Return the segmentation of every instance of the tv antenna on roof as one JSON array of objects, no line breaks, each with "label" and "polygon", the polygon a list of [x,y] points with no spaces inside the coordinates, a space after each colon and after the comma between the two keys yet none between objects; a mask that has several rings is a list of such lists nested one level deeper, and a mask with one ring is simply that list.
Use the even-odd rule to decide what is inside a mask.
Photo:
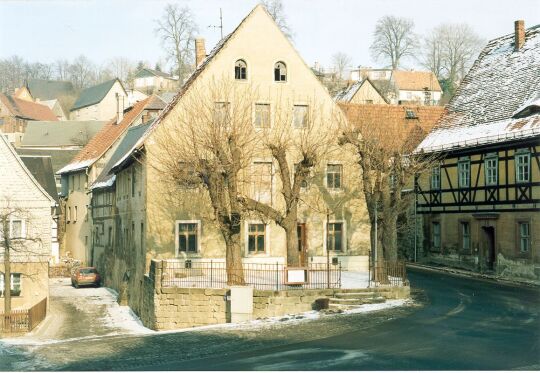
[{"label": "tv antenna on roof", "polygon": [[221,39],[223,39],[223,30],[222,13],[222,8],[220,8],[220,24],[219,26],[213,25],[209,25],[208,28],[220,28],[221,35]]}]

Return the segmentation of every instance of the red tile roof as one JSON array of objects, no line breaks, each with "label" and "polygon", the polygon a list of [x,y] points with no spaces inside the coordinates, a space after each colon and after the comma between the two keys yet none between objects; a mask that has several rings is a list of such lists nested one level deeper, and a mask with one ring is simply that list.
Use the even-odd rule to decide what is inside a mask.
[{"label": "red tile roof", "polygon": [[0,95],[0,100],[7,108],[14,117],[18,117],[29,120],[52,121],[57,121],[58,119],[55,115],[50,108],[44,105],[1,94]]},{"label": "red tile roof", "polygon": [[393,150],[408,152],[413,150],[423,139],[433,127],[444,111],[444,108],[439,106],[417,106],[385,105],[363,104],[351,104],[339,103],[340,107],[346,115],[350,124],[354,125],[360,129],[360,132],[380,142],[381,145]]},{"label": "red tile roof", "polygon": [[114,143],[128,128],[132,123],[146,108],[146,104],[152,100],[153,96],[149,97],[136,103],[129,111],[125,113],[123,120],[120,123],[116,124],[116,118],[113,119],[102,128],[88,143],[71,161],[67,166],[60,170],[66,172],[70,170],[73,171],[76,169],[70,169],[68,165],[83,164],[89,166],[92,162],[85,162],[96,160],[110,148]]},{"label": "red tile roof", "polygon": [[396,87],[400,90],[423,91],[427,87],[431,91],[442,91],[442,90],[436,77],[432,72],[427,71],[402,71],[394,70],[392,74]]}]

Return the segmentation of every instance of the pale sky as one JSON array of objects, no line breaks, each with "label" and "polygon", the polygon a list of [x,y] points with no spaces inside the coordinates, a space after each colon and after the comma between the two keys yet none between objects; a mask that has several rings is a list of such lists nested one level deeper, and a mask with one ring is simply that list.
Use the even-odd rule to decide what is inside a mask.
[{"label": "pale sky", "polygon": [[[134,61],[145,60],[153,64],[165,55],[154,32],[155,24],[153,20],[160,17],[167,2],[190,6],[200,27],[199,36],[205,37],[208,52],[219,39],[219,30],[207,26],[219,24],[219,7],[223,10],[224,34],[231,32],[258,2],[257,0],[40,0],[0,0],[0,59],[16,54],[30,61],[52,62],[59,58],[71,59],[83,53],[98,65],[116,56],[124,56]],[[324,66],[331,66],[332,54],[341,51],[351,56],[354,65],[381,66],[371,59],[369,50],[376,21],[385,14],[411,18],[415,23],[415,32],[425,34],[434,27],[445,22],[467,22],[484,39],[488,40],[513,32],[513,21],[524,18],[526,28],[540,23],[540,0],[534,0],[369,0],[283,0],[288,22],[294,34],[294,44],[306,62],[311,65],[317,60]]]}]

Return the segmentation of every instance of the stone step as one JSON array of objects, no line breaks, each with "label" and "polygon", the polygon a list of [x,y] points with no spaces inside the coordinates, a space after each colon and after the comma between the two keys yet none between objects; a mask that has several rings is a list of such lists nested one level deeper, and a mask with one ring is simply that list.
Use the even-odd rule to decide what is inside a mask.
[{"label": "stone step", "polygon": [[377,296],[372,296],[374,297],[351,298],[330,298],[329,300],[329,304],[340,305],[361,305],[366,304],[383,303],[387,300],[383,297]]}]

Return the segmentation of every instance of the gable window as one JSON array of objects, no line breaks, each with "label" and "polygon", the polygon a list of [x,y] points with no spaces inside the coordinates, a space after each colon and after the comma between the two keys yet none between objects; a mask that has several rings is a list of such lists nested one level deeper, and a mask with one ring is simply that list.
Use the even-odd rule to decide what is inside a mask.
[{"label": "gable window", "polygon": [[332,251],[343,251],[343,222],[336,222],[332,223],[327,223],[327,250]]},{"label": "gable window", "polygon": [[440,170],[440,166],[436,166],[432,168],[431,173],[431,189],[434,190],[440,190],[441,188]]},{"label": "gable window", "polygon": [[530,248],[530,223],[528,222],[518,222],[519,242],[520,252],[525,253],[529,252]]},{"label": "gable window", "polygon": [[460,160],[458,163],[458,186],[461,188],[468,188],[470,185],[470,161],[471,160],[468,159],[464,160]]},{"label": "gable window", "polygon": [[274,80],[277,82],[283,82],[287,81],[287,71],[285,63],[284,63],[280,61],[275,64],[274,69]]},{"label": "gable window", "polygon": [[198,248],[200,236],[200,221],[177,221],[177,252],[193,253],[198,253]]},{"label": "gable window", "polygon": [[294,105],[293,112],[293,127],[298,129],[303,128],[307,128],[308,124],[308,106],[306,105]]},{"label": "gable window", "polygon": [[[10,279],[11,278],[10,290],[11,296],[20,296],[22,287],[21,284],[21,273],[11,273]],[[4,273],[0,272],[0,297],[4,296],[5,287],[4,280]]]},{"label": "gable window", "polygon": [[228,124],[230,117],[229,109],[230,107],[230,103],[228,102],[215,102],[214,107],[214,114],[213,116],[214,124],[220,126],[224,126]]},{"label": "gable window", "polygon": [[265,253],[265,241],[266,225],[261,223],[255,224],[248,224],[248,253]]},{"label": "gable window", "polygon": [[469,251],[471,247],[470,244],[470,222],[465,221],[461,221],[463,222],[460,222],[460,226],[461,232],[460,231],[461,239],[461,246],[462,250],[467,251]]},{"label": "gable window", "polygon": [[270,128],[270,104],[255,104],[255,116],[254,127],[257,128]]},{"label": "gable window", "polygon": [[498,181],[498,158],[496,154],[492,155],[488,155],[488,156],[485,160],[485,184],[488,185],[497,185]]},{"label": "gable window", "polygon": [[247,78],[247,65],[245,61],[241,59],[236,61],[235,66],[235,79],[238,80],[246,80]]},{"label": "gable window", "polygon": [[327,167],[326,177],[327,183],[327,188],[330,189],[341,189],[342,185],[342,177],[343,169],[342,165],[338,164],[328,164]]},{"label": "gable window", "polygon": [[19,219],[15,220],[12,220],[11,223],[10,238],[14,239],[23,238],[24,238],[25,234],[24,230],[23,229],[23,221]]},{"label": "gable window", "polygon": [[433,222],[431,223],[432,245],[433,249],[440,250],[441,246],[441,229],[440,222]]},{"label": "gable window", "polygon": [[527,149],[521,149],[517,151],[515,156],[516,182],[519,183],[529,182],[530,178],[530,154]]}]

